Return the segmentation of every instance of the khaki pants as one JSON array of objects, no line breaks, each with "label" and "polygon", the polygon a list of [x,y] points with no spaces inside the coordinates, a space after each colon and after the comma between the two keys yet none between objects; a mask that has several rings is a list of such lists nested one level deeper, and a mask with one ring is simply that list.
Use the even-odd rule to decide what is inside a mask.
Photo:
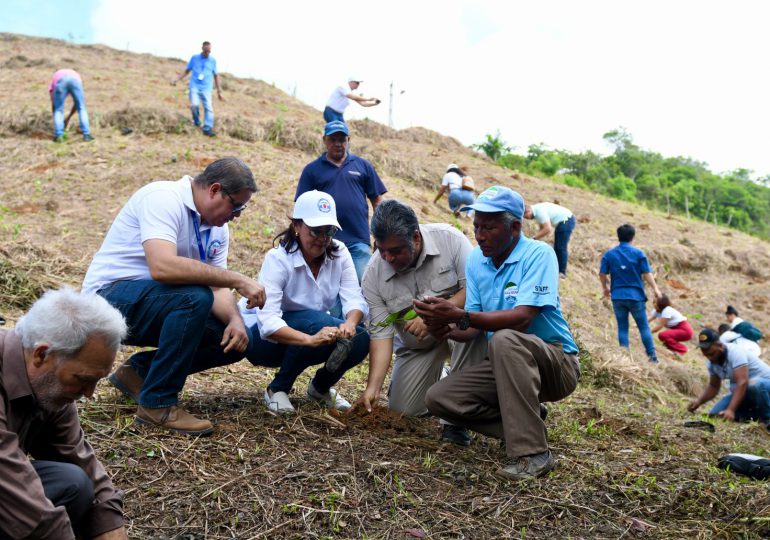
[{"label": "khaki pants", "polygon": [[[429,388],[441,379],[445,359],[450,358],[451,373],[454,373],[485,361],[487,350],[487,341],[483,334],[478,338],[468,343],[445,341],[437,342],[431,338],[413,343],[403,343],[397,336],[394,340],[395,350],[395,359],[388,391],[389,408],[410,416],[419,416],[429,414],[425,402],[425,397]],[[407,345],[415,345],[422,348],[411,347]]]},{"label": "khaki pants", "polygon": [[426,404],[431,413],[447,421],[505,441],[507,454],[514,458],[543,452],[548,449],[546,427],[539,414],[540,402],[561,400],[573,392],[579,378],[579,365],[575,355],[564,353],[560,344],[547,344],[534,335],[506,329],[495,332],[489,346],[489,360],[452,374],[431,387],[426,395]]}]

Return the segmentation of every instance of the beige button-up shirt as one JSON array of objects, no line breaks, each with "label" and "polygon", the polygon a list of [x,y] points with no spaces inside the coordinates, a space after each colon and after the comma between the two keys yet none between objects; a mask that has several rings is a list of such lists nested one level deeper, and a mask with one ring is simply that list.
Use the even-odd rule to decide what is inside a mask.
[{"label": "beige button-up shirt", "polygon": [[75,403],[70,404],[54,415],[38,408],[28,379],[21,341],[13,331],[0,330],[0,529],[11,538],[29,538],[59,540],[75,539],[66,510],[63,506],[55,507],[45,496],[42,484],[30,462],[28,454],[37,459],[77,464],[92,479],[94,487],[94,501],[90,513],[81,525],[83,533],[89,538],[123,526],[122,497],[114,488],[104,468],[97,459],[92,448],[85,439],[79,421]]},{"label": "beige button-up shirt", "polygon": [[413,300],[429,296],[449,298],[465,287],[465,261],[472,249],[470,242],[460,231],[447,224],[428,224],[419,226],[424,244],[415,266],[399,273],[377,253],[372,256],[363,279],[362,286],[370,311],[370,339],[389,339],[395,336],[406,347],[416,349],[432,347],[435,341],[430,337],[420,341],[414,336],[403,330],[403,323],[381,327],[375,326],[393,313],[405,314],[411,309]]}]

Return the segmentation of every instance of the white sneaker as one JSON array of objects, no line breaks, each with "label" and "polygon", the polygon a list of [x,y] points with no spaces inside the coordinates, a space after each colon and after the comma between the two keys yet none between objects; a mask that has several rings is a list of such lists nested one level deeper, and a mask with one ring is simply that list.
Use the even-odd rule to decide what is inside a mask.
[{"label": "white sneaker", "polygon": [[286,393],[281,391],[273,393],[269,388],[265,390],[263,400],[270,411],[279,414],[291,414],[296,412]]},{"label": "white sneaker", "polygon": [[312,380],[307,387],[307,395],[310,400],[321,403],[327,407],[342,412],[346,411],[351,408],[351,404],[346,399],[339,395],[336,389],[332,388],[324,394],[319,393],[314,386]]}]

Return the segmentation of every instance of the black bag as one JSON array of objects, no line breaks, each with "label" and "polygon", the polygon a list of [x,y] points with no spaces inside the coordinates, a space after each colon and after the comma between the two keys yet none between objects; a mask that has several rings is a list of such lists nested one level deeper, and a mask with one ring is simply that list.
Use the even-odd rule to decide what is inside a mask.
[{"label": "black bag", "polygon": [[748,454],[729,454],[719,458],[717,465],[720,468],[755,479],[763,480],[770,478],[770,459]]}]

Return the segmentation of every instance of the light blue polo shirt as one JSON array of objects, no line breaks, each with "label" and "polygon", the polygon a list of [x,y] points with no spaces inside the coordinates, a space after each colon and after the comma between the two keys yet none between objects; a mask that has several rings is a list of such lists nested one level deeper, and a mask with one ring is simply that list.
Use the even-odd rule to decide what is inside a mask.
[{"label": "light blue polo shirt", "polygon": [[213,88],[213,77],[217,72],[217,64],[215,59],[210,55],[205,59],[202,54],[198,54],[191,57],[186,69],[191,71],[189,85],[190,89],[209,91]]},{"label": "light blue polo shirt", "polygon": [[[471,252],[466,264],[466,299],[465,310],[470,311],[493,311],[514,309],[518,305],[533,306],[542,308],[525,332],[535,335],[548,343],[561,342],[565,353],[576,354],[578,350],[567,324],[560,310],[558,266],[555,253],[551,247],[543,242],[530,239],[521,235],[516,246],[499,268],[495,268],[491,258],[484,256],[478,246]],[[493,332],[487,332],[487,339],[491,338]]]}]

